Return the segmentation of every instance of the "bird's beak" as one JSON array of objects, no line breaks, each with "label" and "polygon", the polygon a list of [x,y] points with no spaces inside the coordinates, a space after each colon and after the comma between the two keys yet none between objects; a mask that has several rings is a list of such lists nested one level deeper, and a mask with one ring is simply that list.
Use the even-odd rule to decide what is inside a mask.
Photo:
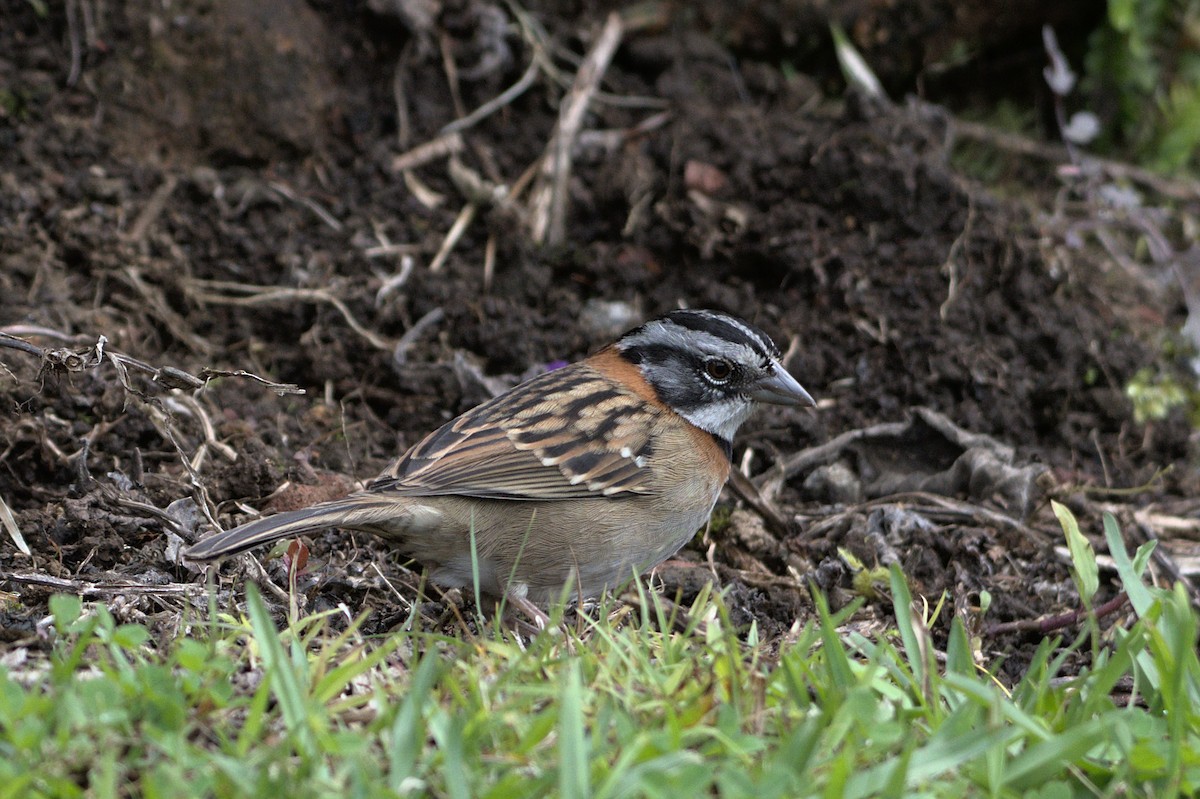
[{"label": "bird's beak", "polygon": [[750,395],[755,401],[779,405],[796,406],[815,406],[815,401],[794,377],[780,363],[774,362],[770,373],[756,383],[752,388]]}]

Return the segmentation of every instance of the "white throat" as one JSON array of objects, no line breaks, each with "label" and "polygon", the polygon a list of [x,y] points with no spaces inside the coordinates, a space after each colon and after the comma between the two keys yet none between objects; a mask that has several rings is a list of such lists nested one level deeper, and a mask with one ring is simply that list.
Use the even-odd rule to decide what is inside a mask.
[{"label": "white throat", "polygon": [[707,403],[696,408],[679,412],[686,420],[697,427],[710,433],[727,442],[731,442],[740,426],[749,418],[755,407],[754,402],[741,398],[732,397],[721,401]]}]

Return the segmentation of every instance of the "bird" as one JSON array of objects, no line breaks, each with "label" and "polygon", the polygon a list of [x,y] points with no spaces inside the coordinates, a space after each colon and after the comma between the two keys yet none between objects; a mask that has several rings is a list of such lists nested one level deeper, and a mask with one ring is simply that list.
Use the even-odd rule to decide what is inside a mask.
[{"label": "bird", "polygon": [[367,532],[384,538],[406,556],[423,563],[432,581],[446,588],[472,588],[543,620],[540,608],[568,597],[593,597],[618,587],[671,557],[706,523],[731,470],[732,438],[758,405],[814,406],[814,400],[784,366],[778,347],[760,328],[720,310],[675,310],[641,324],[583,360],[538,375],[456,417],[417,442],[361,490],[339,499],[259,518],[201,540],[183,553],[192,561],[216,560],[268,542],[330,528]]}]

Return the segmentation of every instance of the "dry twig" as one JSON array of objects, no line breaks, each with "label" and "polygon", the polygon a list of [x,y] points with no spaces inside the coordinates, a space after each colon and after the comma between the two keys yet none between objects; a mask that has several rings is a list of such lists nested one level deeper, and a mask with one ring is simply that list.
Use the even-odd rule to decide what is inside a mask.
[{"label": "dry twig", "polygon": [[429,141],[416,146],[392,159],[391,168],[394,172],[402,172],[413,169],[435,160],[461,152],[466,144],[458,131],[448,131]]},{"label": "dry twig", "polygon": [[415,322],[399,339],[393,352],[393,364],[397,367],[403,366],[407,360],[407,352],[411,347],[424,333],[427,329],[440,322],[444,317],[444,311],[439,307],[431,310]]},{"label": "dry twig", "polygon": [[519,80],[499,95],[478,107],[471,113],[445,125],[441,130],[439,138],[450,135],[454,135],[472,127],[515,100],[523,94],[533,85],[538,73],[538,61],[534,59]]},{"label": "dry twig", "polygon": [[178,185],[179,178],[172,174],[167,176],[163,182],[152,194],[146,205],[137,217],[126,235],[128,239],[134,242],[140,242],[144,240],[150,227],[162,213],[166,206],[167,201]]},{"label": "dry twig", "polygon": [[100,598],[118,595],[177,596],[194,597],[204,594],[204,586],[192,583],[171,583],[163,585],[155,585],[133,582],[116,582],[104,584],[93,582],[60,578],[42,573],[10,573],[3,578],[14,583],[48,588],[58,592],[74,594],[85,599],[95,597]]},{"label": "dry twig", "polygon": [[363,326],[354,316],[346,304],[339,298],[323,289],[278,288],[224,281],[188,279],[186,285],[194,298],[202,302],[238,306],[254,306],[303,302],[328,303],[338,310],[352,330],[378,349],[390,352],[395,348],[393,343]]},{"label": "dry twig", "polygon": [[272,181],[267,184],[272,190],[282,197],[307,208],[332,230],[340,233],[343,229],[343,224],[338,220],[326,209],[314,200],[300,195],[287,185],[279,181]]},{"label": "dry twig", "polygon": [[764,497],[760,492],[757,486],[739,470],[733,469],[727,485],[730,489],[761,517],[776,535],[783,537],[790,535],[789,525],[787,519],[775,504]]},{"label": "dry twig", "polygon": [[[949,145],[953,145],[953,138],[970,138],[1022,156],[1029,156],[1056,163],[1070,163],[1070,155],[1065,147],[1035,140],[1018,134],[998,130],[987,125],[950,117],[948,131],[951,138]],[[1097,166],[1113,179],[1127,179],[1145,186],[1166,197],[1182,201],[1194,201],[1200,198],[1200,181],[1181,177],[1167,177],[1126,163],[1088,156],[1086,162]],[[934,106],[925,106],[936,113],[944,115],[945,111]]]},{"label": "dry twig", "polygon": [[611,60],[622,38],[623,26],[620,14],[614,12],[609,15],[599,36],[578,70],[570,92],[563,101],[557,125],[542,159],[539,183],[530,201],[532,235],[535,242],[556,245],[564,240],[569,184],[572,168],[572,153],[588,107]]},{"label": "dry twig", "polygon": [[231,371],[205,368],[195,375],[172,366],[156,367],[141,360],[107,347],[107,337],[101,334],[87,351],[79,352],[66,348],[43,349],[18,335],[33,335],[49,337],[65,342],[79,341],[81,337],[69,335],[49,329],[18,325],[0,329],[0,348],[14,349],[33,355],[42,361],[43,369],[78,372],[97,367],[106,360],[113,365],[124,389],[145,399],[144,393],[130,382],[129,375],[130,370],[147,374],[153,382],[167,389],[198,390],[214,377],[237,377],[251,379],[271,389],[281,396],[288,394],[305,394],[296,384],[274,382],[244,370]]},{"label": "dry twig", "polygon": [[[1089,616],[1086,610],[1080,609],[1058,615],[1040,619],[1023,619],[994,624],[987,627],[985,633],[991,637],[1018,632],[1035,632],[1041,635],[1046,635],[1077,624]],[[1126,603],[1128,598],[1125,592],[1121,592],[1110,600],[1093,609],[1094,616],[1098,619],[1119,611]]]}]

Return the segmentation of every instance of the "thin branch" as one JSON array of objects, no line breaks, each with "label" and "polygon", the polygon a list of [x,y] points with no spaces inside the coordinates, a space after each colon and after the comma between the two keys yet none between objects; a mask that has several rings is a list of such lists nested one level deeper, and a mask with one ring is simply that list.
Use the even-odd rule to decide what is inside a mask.
[{"label": "thin branch", "polygon": [[[186,282],[190,292],[198,301],[225,305],[246,306],[272,305],[298,301],[330,304],[342,315],[350,328],[377,349],[391,352],[395,345],[359,323],[348,307],[341,299],[322,289],[274,288],[222,281],[211,281],[191,279]],[[221,291],[236,291],[247,296],[231,296]]]},{"label": "thin branch", "polygon": [[282,197],[307,208],[329,227],[336,232],[342,232],[344,225],[332,215],[332,214],[316,201],[298,194],[290,187],[280,181],[270,181],[267,185],[274,191]]},{"label": "thin branch", "polygon": [[480,206],[474,202],[469,202],[463,206],[443,241],[438,251],[430,263],[429,270],[434,273],[439,272],[447,259],[477,214]]},{"label": "thin branch", "polygon": [[465,144],[461,135],[457,130],[444,133],[429,141],[416,146],[392,159],[391,168],[393,172],[401,172],[415,168],[427,163],[463,151]]},{"label": "thin branch", "polygon": [[144,240],[149,229],[165,209],[167,201],[178,185],[179,178],[172,174],[167,176],[163,182],[152,194],[146,205],[139,214],[130,228],[127,234],[128,239],[135,242],[140,242]]},{"label": "thin branch", "polygon": [[786,480],[797,474],[833,460],[849,445],[865,438],[902,435],[910,426],[908,422],[890,422],[845,432],[821,445],[808,448],[794,454],[779,462],[753,481],[760,487],[770,480]]},{"label": "thin branch", "polygon": [[579,68],[570,92],[563,102],[556,128],[543,157],[539,188],[535,191],[531,201],[532,217],[532,235],[535,241],[553,246],[561,243],[565,237],[565,224],[572,167],[572,153],[588,107],[610,62],[622,38],[623,26],[620,14],[613,11],[608,17],[597,41]]},{"label": "thin branch", "polygon": [[128,594],[133,595],[160,596],[199,596],[203,594],[205,586],[193,583],[174,583],[163,585],[158,585],[130,582],[117,582],[106,584],[54,577],[43,573],[11,573],[4,576],[4,580],[18,584],[42,587],[87,598]]},{"label": "thin branch", "polygon": [[781,538],[785,538],[791,534],[787,519],[775,504],[766,499],[760,492],[757,486],[739,470],[733,469],[727,484],[730,489],[761,517],[770,529]]},{"label": "thin branch", "polygon": [[443,309],[436,306],[411,325],[411,326],[401,337],[397,343],[393,353],[393,364],[398,367],[404,365],[407,360],[407,352],[411,347],[425,332],[429,328],[440,322],[445,316]]},{"label": "thin branch", "polygon": [[[1024,619],[994,624],[987,627],[985,633],[991,637],[1018,632],[1034,632],[1045,635],[1076,625],[1088,617],[1088,611],[1080,609],[1066,613],[1041,619]],[[1126,592],[1121,592],[1112,599],[1093,609],[1093,614],[1098,619],[1116,612],[1126,604],[1128,598]]]},{"label": "thin branch", "polygon": [[19,330],[28,335],[44,336],[68,342],[79,338],[48,329],[16,325],[0,330],[0,348],[14,349],[35,356],[43,362],[43,369],[59,369],[69,372],[79,372],[97,367],[107,360],[116,370],[124,388],[139,395],[143,393],[129,382],[128,374],[130,370],[149,375],[153,382],[165,388],[192,391],[199,390],[213,377],[235,377],[251,379],[271,389],[281,396],[287,394],[304,394],[305,390],[294,384],[274,382],[244,370],[231,371],[205,368],[195,375],[173,366],[156,367],[141,360],[107,347],[107,336],[100,335],[93,346],[84,352],[78,352],[65,348],[44,349],[10,332]]},{"label": "thin branch", "polygon": [[439,132],[440,136],[455,134],[472,127],[481,121],[514,101],[528,90],[533,84],[539,72],[538,62],[534,59],[519,80],[499,95],[480,106],[473,112],[444,126]]},{"label": "thin branch", "polygon": [[[1069,153],[1063,146],[1039,141],[1013,133],[999,131],[987,125],[954,118],[949,118],[949,130],[952,137],[973,139],[1019,155],[1030,156],[1055,163],[1066,163],[1070,161]],[[1083,160],[1085,164],[1095,164],[1112,178],[1130,180],[1148,187],[1162,195],[1176,200],[1193,201],[1200,198],[1200,181],[1179,177],[1169,178],[1132,165],[1112,160],[1089,156]]]}]

